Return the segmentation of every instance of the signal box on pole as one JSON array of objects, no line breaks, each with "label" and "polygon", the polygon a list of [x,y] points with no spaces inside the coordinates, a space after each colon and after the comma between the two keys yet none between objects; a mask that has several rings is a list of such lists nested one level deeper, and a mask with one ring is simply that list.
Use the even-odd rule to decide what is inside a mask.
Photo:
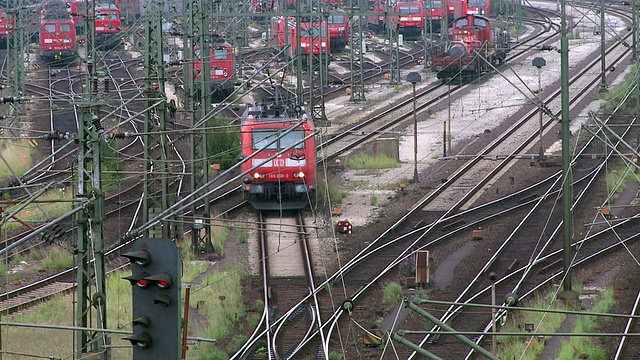
[{"label": "signal box on pole", "polygon": [[181,279],[178,250],[177,245],[170,239],[144,238],[138,240],[134,243],[132,251],[120,254],[131,261],[132,275],[122,278],[129,281],[132,286],[133,310],[133,335],[123,338],[130,341],[133,346],[133,360],[160,359],[179,359],[181,352],[181,329],[182,323],[180,315],[181,305],[181,293],[180,289]]}]

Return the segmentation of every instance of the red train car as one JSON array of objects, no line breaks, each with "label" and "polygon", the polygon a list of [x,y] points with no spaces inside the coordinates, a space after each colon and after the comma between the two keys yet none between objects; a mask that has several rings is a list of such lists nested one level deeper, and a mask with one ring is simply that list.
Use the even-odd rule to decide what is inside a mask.
[{"label": "red train car", "polygon": [[60,5],[60,3],[47,3],[41,14],[39,38],[40,44],[40,57],[47,62],[54,62],[67,63],[75,60],[76,54],[76,34],[74,21],[68,10],[66,4]]},{"label": "red train car", "polygon": [[9,36],[13,35],[14,29],[14,21],[13,16],[3,9],[0,9],[0,43],[6,45],[9,39]]},{"label": "red train car", "polygon": [[115,4],[109,3],[100,3],[95,5],[95,34],[96,46],[107,49],[112,49],[124,44],[124,40],[122,37],[122,18],[120,9]]},{"label": "red train car", "polygon": [[316,158],[315,129],[311,117],[303,107],[288,107],[275,101],[257,106],[248,106],[242,114],[241,134],[243,183],[242,188],[245,199],[249,200],[254,208],[261,210],[276,210],[303,209],[315,202],[316,179]]},{"label": "red train car", "polygon": [[443,19],[447,20],[448,14],[449,0],[425,0],[425,24],[427,30],[430,26],[433,32],[439,32],[442,27],[442,21]]},{"label": "red train car", "polygon": [[448,17],[449,25],[451,25],[454,20],[467,14],[467,0],[448,0]]},{"label": "red train car", "polygon": [[[213,102],[222,100],[229,96],[234,91],[235,79],[236,75],[233,48],[228,42],[220,42],[213,45],[210,49],[208,58],[210,66],[210,79],[211,99]],[[193,67],[196,80],[200,80],[200,74],[202,71],[202,53],[199,46],[194,46],[194,53]]]},{"label": "red train car", "polygon": [[[308,23],[301,23],[300,38],[300,42],[302,49],[301,54],[304,63],[310,54],[316,55],[325,54],[330,54],[330,45],[326,26],[312,26]],[[279,50],[286,49],[286,56],[293,59],[297,53],[297,40],[296,19],[290,16],[286,21],[284,17],[273,17],[271,20],[271,34],[275,37]]]},{"label": "red train car", "polygon": [[331,47],[332,50],[336,51],[340,51],[344,49],[349,40],[349,18],[346,14],[344,10],[338,9],[330,11],[327,21],[328,31]]},{"label": "red train car", "polygon": [[391,17],[391,23],[404,38],[416,38],[421,36],[424,28],[425,10],[422,0],[417,1],[407,1],[397,2],[393,10],[393,11],[402,14],[400,15]]},{"label": "red train car", "polygon": [[[384,0],[375,2],[372,10],[379,15],[368,16],[367,21],[370,29],[377,32],[381,32],[391,27],[396,30],[407,39],[420,37],[424,29],[425,13],[425,6],[422,0],[400,1],[393,3],[388,3]],[[399,13],[402,15],[396,15],[390,16],[386,15],[387,12]]]},{"label": "red train car", "polygon": [[469,13],[478,15],[482,15],[488,18],[491,16],[490,9],[490,0],[467,0],[467,13]]},{"label": "red train car", "polygon": [[498,65],[505,59],[509,48],[509,38],[508,33],[500,32],[492,35],[489,19],[480,15],[468,14],[455,20],[452,29],[452,42],[445,53],[434,57],[432,61],[432,71],[436,72],[439,79],[443,82],[456,78],[467,80],[475,78],[490,68],[489,64]]}]

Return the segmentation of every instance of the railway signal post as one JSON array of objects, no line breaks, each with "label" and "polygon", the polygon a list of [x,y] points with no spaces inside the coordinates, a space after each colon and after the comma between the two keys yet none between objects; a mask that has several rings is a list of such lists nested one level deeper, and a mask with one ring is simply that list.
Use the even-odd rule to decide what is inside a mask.
[{"label": "railway signal post", "polygon": [[137,360],[154,359],[178,359],[181,354],[181,324],[180,311],[181,307],[179,255],[176,244],[170,239],[161,239],[143,238],[134,243],[133,251],[121,254],[131,261],[132,275],[123,278],[132,284],[133,316],[133,335],[123,338],[131,342],[133,349],[133,359]]},{"label": "railway signal post", "polygon": [[421,82],[421,75],[416,72],[412,72],[407,75],[407,81],[412,82],[413,92],[413,108],[414,130],[414,183],[419,183],[418,175],[418,171],[417,166],[418,160],[417,151],[418,153],[417,134],[417,127],[416,104],[416,83]]},{"label": "railway signal post", "polygon": [[542,119],[543,113],[542,92],[541,83],[541,68],[546,65],[546,60],[541,57],[537,57],[532,60],[532,65],[538,69],[538,90],[539,112],[540,139],[539,158],[540,162],[544,161],[544,150],[542,140],[543,142],[543,123]]}]

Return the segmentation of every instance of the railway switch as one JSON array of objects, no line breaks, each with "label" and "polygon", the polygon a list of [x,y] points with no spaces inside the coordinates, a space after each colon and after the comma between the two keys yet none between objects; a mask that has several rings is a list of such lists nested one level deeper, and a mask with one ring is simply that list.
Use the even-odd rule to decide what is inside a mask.
[{"label": "railway switch", "polygon": [[123,338],[130,341],[133,348],[133,358],[137,360],[166,358],[177,359],[181,353],[181,330],[182,322],[180,314],[181,306],[180,279],[180,271],[178,251],[176,244],[170,239],[143,238],[138,240],[134,243],[132,251],[120,254],[130,261],[132,274],[123,278],[131,283],[132,287],[133,309],[133,335]]}]

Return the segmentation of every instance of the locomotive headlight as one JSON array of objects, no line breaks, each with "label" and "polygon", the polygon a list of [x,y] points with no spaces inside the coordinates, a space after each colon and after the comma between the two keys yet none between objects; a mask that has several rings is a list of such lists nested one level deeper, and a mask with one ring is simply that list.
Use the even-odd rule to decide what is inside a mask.
[{"label": "locomotive headlight", "polygon": [[293,174],[294,178],[300,178],[300,179],[304,178],[305,174],[303,171],[299,171],[301,172],[297,172]]},{"label": "locomotive headlight", "polygon": [[261,177],[260,174],[261,173],[255,172],[253,175],[254,179],[259,179]]}]

